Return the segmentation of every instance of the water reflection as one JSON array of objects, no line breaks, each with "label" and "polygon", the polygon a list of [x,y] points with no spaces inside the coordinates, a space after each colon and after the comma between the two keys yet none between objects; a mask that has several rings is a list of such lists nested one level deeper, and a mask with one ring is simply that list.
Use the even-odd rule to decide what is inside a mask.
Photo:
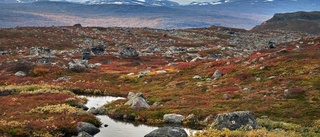
[{"label": "water reflection", "polygon": [[[109,126],[105,127],[103,126],[99,129],[101,130],[97,135],[96,133],[95,137],[142,137],[152,131],[158,128],[159,127],[154,127],[143,125],[133,124],[114,120],[105,115],[98,115],[97,118],[99,118],[103,124],[103,125],[107,124]],[[115,100],[123,99],[125,98],[120,97],[100,96],[80,96],[88,99],[86,106],[90,108],[93,107],[97,108]]]},{"label": "water reflection", "polygon": [[[101,128],[99,133],[94,136],[97,137],[142,137],[145,135],[158,128],[158,127],[147,126],[145,125],[128,123],[114,120],[105,115],[98,115],[97,118],[99,118],[103,124]],[[97,108],[98,107],[102,106],[110,102],[121,99],[126,99],[121,97],[101,96],[80,96],[88,99],[86,106],[90,108],[93,107]],[[195,131],[196,130],[185,129],[188,134]],[[105,127],[104,126],[105,124],[109,126]]]}]

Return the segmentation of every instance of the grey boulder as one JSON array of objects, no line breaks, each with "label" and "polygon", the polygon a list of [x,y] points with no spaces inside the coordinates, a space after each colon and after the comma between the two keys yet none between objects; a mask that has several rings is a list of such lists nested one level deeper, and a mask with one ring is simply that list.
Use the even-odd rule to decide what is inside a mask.
[{"label": "grey boulder", "polygon": [[93,136],[86,132],[82,131],[83,132],[79,132],[77,136],[72,136],[75,137],[93,137]]},{"label": "grey boulder", "polygon": [[100,129],[99,129],[92,124],[91,123],[83,122],[79,122],[78,124],[77,122],[77,126],[76,128],[78,133],[83,132],[85,132],[91,135],[94,135],[100,132]]},{"label": "grey boulder", "polygon": [[131,47],[123,47],[119,52],[120,57],[127,58],[137,58],[139,55],[140,54],[136,51],[137,50]]},{"label": "grey boulder", "polygon": [[136,110],[140,110],[148,108],[150,108],[150,106],[146,101],[144,98],[143,94],[141,93],[137,93],[135,94],[131,92],[128,95],[128,99],[130,100],[126,102],[125,105],[130,105],[132,109]]},{"label": "grey boulder", "polygon": [[222,75],[223,77],[223,74],[220,70],[216,70],[212,76],[213,78],[217,79],[221,77]]},{"label": "grey boulder", "polygon": [[238,111],[234,112],[221,114],[216,115],[213,123],[211,126],[211,128],[215,128],[220,130],[224,128],[226,128],[230,130],[235,130],[243,127],[247,129],[256,129],[258,126],[258,124],[256,120],[250,111]]},{"label": "grey boulder", "polygon": [[19,71],[14,74],[14,75],[18,77],[25,77],[26,75],[26,73],[22,71]]},{"label": "grey boulder", "polygon": [[160,128],[153,131],[144,136],[145,137],[188,137],[188,135],[185,130],[177,127],[162,127],[164,128]]},{"label": "grey boulder", "polygon": [[179,114],[165,114],[163,117],[164,122],[168,123],[181,124],[184,118],[185,117]]},{"label": "grey boulder", "polygon": [[92,107],[93,108],[90,108],[88,112],[91,113],[95,115],[100,115],[105,114],[103,113],[107,110],[105,108],[101,107],[96,108]]}]

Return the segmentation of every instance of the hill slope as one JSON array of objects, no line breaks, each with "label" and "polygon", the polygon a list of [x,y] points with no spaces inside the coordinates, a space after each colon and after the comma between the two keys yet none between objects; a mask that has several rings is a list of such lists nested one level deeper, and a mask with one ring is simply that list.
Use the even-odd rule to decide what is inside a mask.
[{"label": "hill slope", "polygon": [[262,24],[257,26],[252,29],[254,30],[277,30],[292,31],[296,31],[304,33],[315,34],[320,34],[320,12],[296,12],[292,13],[276,14],[275,14],[272,18]]}]

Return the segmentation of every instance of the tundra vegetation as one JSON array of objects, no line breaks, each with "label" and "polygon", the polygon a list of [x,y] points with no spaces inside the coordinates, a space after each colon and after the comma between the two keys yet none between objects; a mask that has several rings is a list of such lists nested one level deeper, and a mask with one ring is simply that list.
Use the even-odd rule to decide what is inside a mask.
[{"label": "tundra vegetation", "polygon": [[[0,126],[0,135],[7,136],[56,136],[75,135],[77,122],[88,122],[100,127],[101,123],[93,116],[76,107],[80,103],[85,103],[84,99],[77,97],[75,94],[106,95],[127,97],[129,92],[142,93],[150,108],[136,110],[125,104],[128,100],[118,100],[104,106],[107,114],[112,118],[151,125],[164,124],[163,115],[174,113],[187,117],[192,116],[197,118],[192,120],[183,120],[182,125],[197,129],[208,129],[203,132],[194,134],[193,136],[319,136],[320,90],[320,37],[316,35],[310,35],[291,32],[277,31],[254,31],[217,27],[176,30],[167,30],[143,28],[109,28],[87,27],[18,27],[16,28],[0,29],[0,113],[1,117]],[[254,130],[239,129],[235,131],[211,129],[208,128],[216,114],[249,109],[258,120],[259,128]]]}]

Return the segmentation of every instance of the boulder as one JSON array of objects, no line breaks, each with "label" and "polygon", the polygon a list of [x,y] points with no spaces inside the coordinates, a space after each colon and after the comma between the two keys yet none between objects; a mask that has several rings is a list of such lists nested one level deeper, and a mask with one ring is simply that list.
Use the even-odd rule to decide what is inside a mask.
[{"label": "boulder", "polygon": [[129,100],[133,97],[137,95],[133,92],[129,92],[127,96],[127,97]]},{"label": "boulder", "polygon": [[0,55],[6,55],[11,53],[7,51],[0,51]]},{"label": "boulder", "polygon": [[139,72],[138,77],[138,78],[142,78],[143,77],[152,71],[149,70],[147,70]]},{"label": "boulder", "polygon": [[25,77],[26,75],[26,73],[22,71],[19,71],[17,72],[13,75],[20,77]]},{"label": "boulder", "polygon": [[74,59],[73,62],[69,62],[68,65],[69,65],[68,69],[78,72],[81,72],[87,70],[88,60],[84,60]]},{"label": "boulder", "polygon": [[91,135],[94,135],[98,133],[99,131],[100,133],[100,130],[92,124],[91,123],[83,122],[79,122],[78,124],[77,122],[77,126],[76,128],[78,133],[82,132],[86,132]]},{"label": "boulder", "polygon": [[196,75],[192,78],[195,79],[202,79],[202,77],[198,75]]},{"label": "boulder", "polygon": [[37,63],[41,64],[45,64],[50,63],[51,59],[50,57],[43,57],[39,59],[38,59]]},{"label": "boulder", "polygon": [[271,41],[268,42],[268,47],[269,49],[273,49],[276,48],[276,43]]},{"label": "boulder", "polygon": [[216,115],[214,121],[211,126],[211,128],[215,128],[220,130],[224,128],[226,128],[230,130],[235,130],[240,128],[243,127],[247,129],[256,129],[258,126],[256,119],[255,119],[250,111],[238,111],[234,112],[221,114]]},{"label": "boulder", "polygon": [[79,23],[72,25],[75,27],[81,27],[83,26]]},{"label": "boulder", "polygon": [[120,49],[119,53],[120,57],[127,58],[136,58],[140,55],[139,54],[134,48],[130,47],[124,47]]},{"label": "boulder", "polygon": [[30,55],[33,56],[35,56],[48,57],[52,56],[52,54],[51,49],[44,47],[33,47],[31,48],[30,49]]},{"label": "boulder", "polygon": [[93,54],[97,55],[101,55],[105,53],[105,47],[102,45],[97,45],[99,46],[92,47],[91,50],[93,53]]},{"label": "boulder", "polygon": [[184,119],[184,116],[183,116],[179,114],[165,114],[163,117],[164,122],[169,123],[177,124],[181,124],[183,119]]},{"label": "boulder", "polygon": [[71,77],[69,76],[62,76],[64,77],[60,77],[52,81],[57,82],[66,81],[70,80]]},{"label": "boulder", "polygon": [[135,93],[131,92],[128,95],[128,99],[130,100],[126,102],[125,105],[130,105],[132,109],[136,110],[147,109],[145,108],[150,108],[150,106],[146,101],[142,93],[138,93],[134,94]]},{"label": "boulder", "polygon": [[165,127],[161,128],[154,130],[143,137],[187,137],[188,135],[186,131],[184,129],[176,127]]},{"label": "boulder", "polygon": [[101,107],[96,108],[92,107],[93,108],[90,108],[88,112],[91,113],[95,115],[100,115],[105,114],[103,113],[107,110],[105,108]]},{"label": "boulder", "polygon": [[93,137],[93,136],[86,132],[82,132],[84,131],[81,132],[77,134],[79,135],[75,136],[76,137]]},{"label": "boulder", "polygon": [[82,59],[85,60],[90,60],[91,58],[91,49],[87,48],[88,49],[84,49],[82,52]]},{"label": "boulder", "polygon": [[213,78],[217,79],[221,77],[223,75],[221,71],[220,70],[216,70],[212,76]]}]

